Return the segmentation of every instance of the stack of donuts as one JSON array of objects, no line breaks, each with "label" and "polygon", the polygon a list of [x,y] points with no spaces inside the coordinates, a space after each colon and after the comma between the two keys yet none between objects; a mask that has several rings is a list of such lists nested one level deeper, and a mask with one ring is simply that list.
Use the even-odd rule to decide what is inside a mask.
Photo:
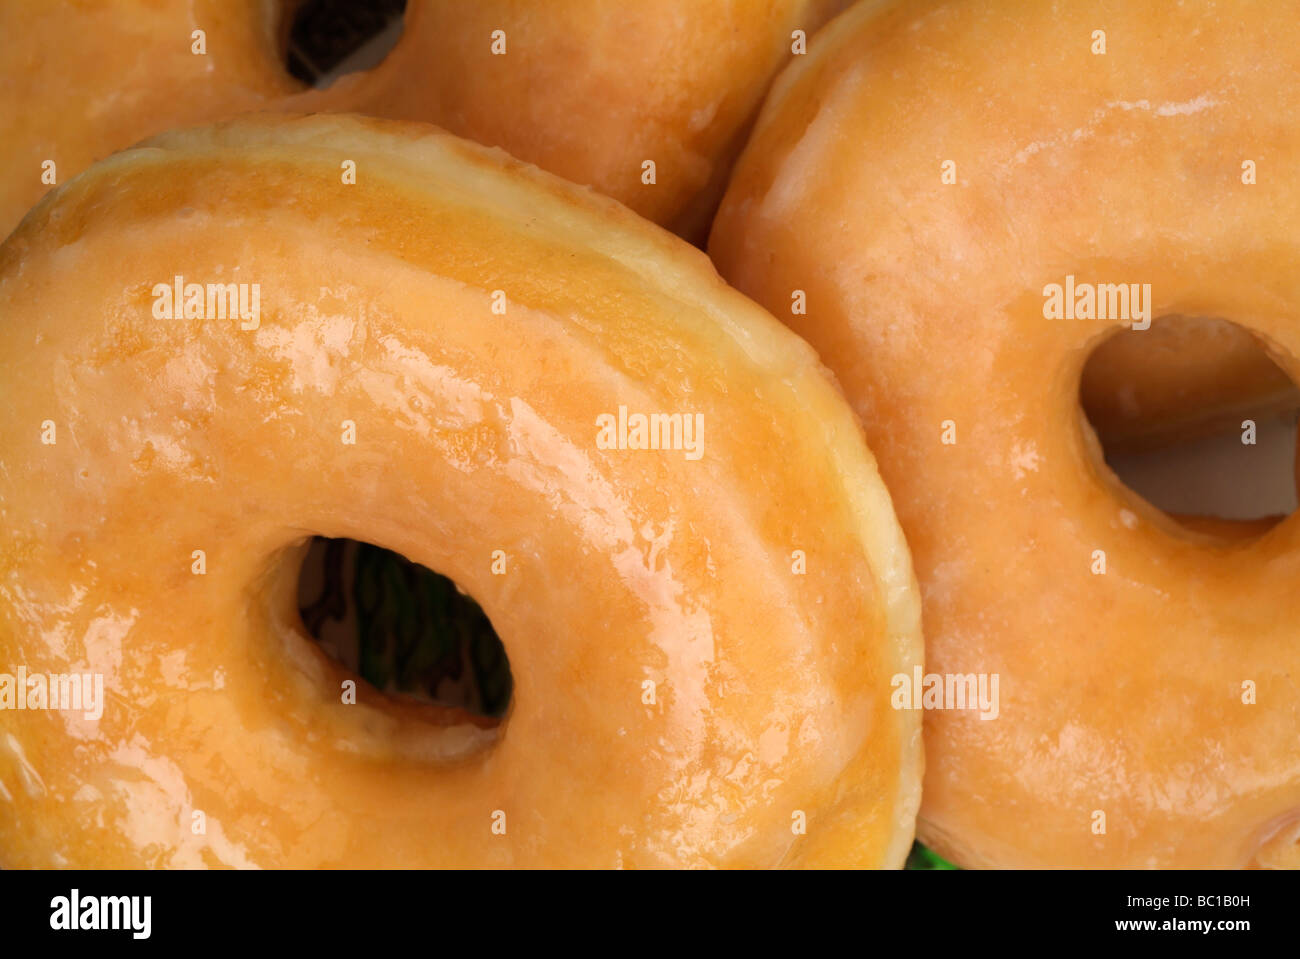
[{"label": "stack of donuts", "polygon": [[[1169,445],[1299,407],[1300,289],[1290,225],[1300,214],[1298,0],[1090,0],[1069,4],[942,0],[408,1],[396,44],[376,66],[308,86],[282,66],[299,2],[135,0],[101,6],[59,2],[0,5],[0,519],[0,866],[683,866],[900,868],[918,840],[958,866],[1300,866],[1300,525],[1172,516],[1125,487],[1102,450]],[[509,660],[508,701],[500,711],[408,695],[341,659],[305,621],[300,570],[321,539],[369,544],[446,579],[479,619],[456,628],[447,598],[421,630],[493,631]]]}]

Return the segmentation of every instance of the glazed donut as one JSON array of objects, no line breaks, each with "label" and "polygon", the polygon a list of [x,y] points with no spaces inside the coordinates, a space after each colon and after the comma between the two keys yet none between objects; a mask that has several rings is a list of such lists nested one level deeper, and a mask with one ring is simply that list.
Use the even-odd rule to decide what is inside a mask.
[{"label": "glazed donut", "polygon": [[[0,172],[0,239],[54,182],[63,182],[99,158],[166,129],[203,123],[258,109],[300,112],[352,112],[435,123],[613,196],[659,224],[702,241],[733,161],[773,74],[847,0],[774,0],[757,6],[745,0],[652,0],[629,5],[600,0],[478,0],[410,0],[400,41],[383,63],[372,71],[345,77],[324,91],[307,91],[282,68],[279,37],[283,3],[276,0],[134,0],[99,6],[64,2],[0,5],[0,137],[8,155]],[[193,54],[195,31],[204,31],[204,55]]]},{"label": "glazed donut", "polygon": [[[0,865],[900,865],[909,849],[920,786],[920,720],[889,707],[891,676],[920,662],[919,599],[903,538],[854,416],[809,347],[718,278],[704,254],[605,198],[493,151],[420,125],[345,117],[255,118],[167,135],[104,161],[45,199],[0,249],[0,479],[0,661],[34,674],[103,675],[105,707],[97,723],[70,711],[0,711]],[[341,672],[304,634],[292,580],[312,534],[372,542],[446,575],[481,602],[510,656],[515,696],[499,727],[363,691],[356,705],[341,702]],[[224,320],[208,285],[227,284]]]},{"label": "glazed donut", "polygon": [[[933,710],[925,717],[927,764],[919,836],[960,865],[1230,865],[1294,863],[1300,819],[1300,643],[1300,523],[1293,515],[1262,536],[1227,543],[1183,528],[1124,488],[1101,461],[1079,409],[1079,377],[1090,350],[1109,335],[1145,342],[1107,298],[1106,319],[1054,319],[1067,276],[1095,284],[1149,284],[1150,315],[1226,318],[1259,337],[1284,371],[1300,374],[1300,277],[1295,270],[1300,199],[1291,171],[1300,165],[1298,3],[1128,1],[1053,4],[926,2],[859,5],[821,33],[816,50],[778,78],[721,206],[709,246],[722,275],[802,332],[838,376],[861,418],[899,513],[922,585],[930,672],[999,676],[1000,712],[987,722],[969,710]],[[1242,163],[1253,158],[1263,172],[1255,184],[1242,183]],[[1092,52],[1103,30],[1107,53]]]}]

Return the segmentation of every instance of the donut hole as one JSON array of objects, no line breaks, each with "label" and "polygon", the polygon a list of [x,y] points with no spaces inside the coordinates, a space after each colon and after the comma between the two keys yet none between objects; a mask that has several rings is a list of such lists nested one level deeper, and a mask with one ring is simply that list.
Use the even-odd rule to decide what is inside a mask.
[{"label": "donut hole", "polygon": [[282,31],[283,60],[289,73],[309,86],[323,89],[345,74],[372,69],[386,57],[401,37],[406,0],[302,0],[288,3]]},{"label": "donut hole", "polygon": [[403,700],[451,708],[499,722],[509,706],[513,682],[506,650],[483,609],[450,579],[379,546],[352,540],[315,537],[306,553],[298,578],[298,610],[306,633],[330,659],[374,689]]},{"label": "donut hole", "polygon": [[[1080,382],[1080,409],[1097,440],[1104,463],[1128,492],[1159,510],[1188,531],[1233,540],[1260,536],[1297,509],[1297,409],[1300,405],[1300,391],[1258,338],[1242,327],[1220,320],[1167,316],[1154,319],[1149,332],[1120,328],[1095,345],[1084,365]],[[1216,383],[1206,379],[1206,363],[1218,353],[1199,340],[1208,323],[1225,344],[1218,372],[1227,378]],[[1155,334],[1146,353],[1135,338]]]}]

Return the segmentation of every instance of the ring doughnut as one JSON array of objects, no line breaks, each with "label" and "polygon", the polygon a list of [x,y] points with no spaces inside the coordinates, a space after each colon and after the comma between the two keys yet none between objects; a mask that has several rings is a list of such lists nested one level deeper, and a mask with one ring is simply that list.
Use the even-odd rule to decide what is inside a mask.
[{"label": "ring doughnut", "polygon": [[[854,416],[809,347],[718,278],[704,254],[607,199],[493,151],[420,125],[344,117],[257,117],[165,135],[102,162],[44,199],[0,250],[0,516],[0,660],[36,674],[102,674],[105,706],[98,721],[65,710],[0,711],[0,855],[4,865],[901,865],[911,841],[921,768],[919,719],[889,708],[889,676],[920,660],[919,601],[904,540]],[[344,705],[338,669],[304,635],[291,580],[312,534],[373,542],[447,575],[481,603],[510,654],[515,697],[496,728],[399,704],[373,689]],[[658,447],[635,440],[635,415],[696,417],[695,440],[665,422]],[[236,286],[242,311],[213,314],[203,284]],[[622,445],[601,441],[620,405],[631,411]],[[173,277],[181,277],[184,313],[168,319]],[[355,185],[341,184],[342,162],[355,163]]]},{"label": "ring doughnut", "polygon": [[[928,669],[941,676],[987,674],[1000,677],[1001,712],[989,722],[968,711],[934,710],[925,717],[927,764],[919,836],[961,865],[1294,865],[1300,809],[1300,643],[1300,520],[1292,515],[1260,537],[1224,542],[1184,529],[1124,488],[1099,459],[1079,410],[1079,377],[1090,350],[1112,333],[1140,350],[1144,335],[1108,304],[1104,318],[1063,319],[1053,303],[1066,284],[1149,284],[1150,316],[1217,317],[1241,325],[1292,378],[1300,373],[1300,275],[1295,270],[1300,199],[1292,172],[1300,165],[1300,52],[1297,3],[1100,1],[1059,4],[917,2],[860,5],[823,30],[813,51],[779,77],[724,198],[709,247],[722,275],[800,331],[836,373],[863,422],[912,549],[923,594]],[[1242,180],[1248,159],[1261,171],[1256,183]],[[806,313],[792,312],[792,291],[801,291]]]},{"label": "ring doughnut", "polygon": [[[0,172],[0,238],[54,182],[63,182],[103,156],[170,128],[214,121],[247,111],[352,112],[438,124],[610,195],[671,230],[702,240],[728,174],[770,80],[800,43],[845,4],[845,0],[783,0],[757,5],[741,0],[648,0],[626,5],[597,0],[410,0],[402,36],[385,61],[373,70],[344,77],[326,90],[306,90],[283,69],[278,47],[283,3],[276,0],[203,0],[99,5],[53,0],[47,3],[0,5],[0,138],[9,153]],[[203,32],[203,54],[194,53],[198,33]]]}]

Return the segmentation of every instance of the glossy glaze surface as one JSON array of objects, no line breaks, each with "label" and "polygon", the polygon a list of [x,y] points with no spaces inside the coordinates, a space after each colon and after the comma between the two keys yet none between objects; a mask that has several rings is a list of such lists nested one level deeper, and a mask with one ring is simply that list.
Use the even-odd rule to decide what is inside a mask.
[{"label": "glossy glaze surface", "polygon": [[[0,241],[12,231],[26,212],[55,185],[66,182],[100,159],[163,131],[262,109],[302,89],[280,64],[277,38],[280,4],[271,0],[115,0],[111,3],[88,3],[71,0],[17,0],[0,5],[0,143],[5,144],[0,165]],[[205,31],[206,55],[193,54],[195,30]],[[55,184],[46,183],[45,162],[53,162]]]},{"label": "glossy glaze surface", "polygon": [[[919,714],[889,707],[890,677],[920,661],[919,598],[904,541],[856,420],[809,347],[718,278],[703,254],[598,194],[426,127],[320,117],[253,121],[164,137],[102,163],[43,203],[0,251],[0,625],[0,662],[38,672],[94,671],[105,675],[108,705],[97,724],[65,711],[0,711],[0,861],[2,865],[901,865],[910,843],[922,769]],[[339,675],[302,636],[292,584],[305,538],[315,534],[372,541],[449,576],[481,603],[507,647],[515,698],[499,731],[397,706],[372,694],[343,706]],[[230,319],[155,319],[152,290],[178,274],[193,282],[260,283],[260,320],[253,331]],[[597,417],[619,409],[703,415],[702,452],[599,449]],[[356,161],[356,185],[341,184],[342,161]],[[792,551],[806,552],[806,574],[792,573]],[[57,424],[57,443],[42,444],[43,421]],[[491,573],[495,550],[508,558],[504,576]],[[207,573],[193,574],[193,551],[202,549]]]},{"label": "glossy glaze surface", "polygon": [[[808,37],[847,3],[843,0],[659,0],[614,4],[603,0],[482,0],[473,4],[452,1],[411,5],[404,36],[386,62],[369,74],[345,78],[328,91],[304,97],[302,109],[331,109],[430,121],[476,141],[505,148],[511,154],[578,183],[590,185],[679,234],[702,242],[730,171],[772,77],[791,59],[792,31],[802,29]],[[491,39],[498,29],[505,35],[505,55],[494,54]],[[645,161],[655,163],[655,183],[643,183]]]},{"label": "glossy glaze surface", "polygon": [[[325,91],[307,91],[284,70],[280,53],[283,3],[267,0],[123,0],[108,5],[59,1],[0,5],[0,142],[7,145],[0,171],[0,239],[49,188],[41,180],[43,161],[55,160],[61,184],[99,158],[168,129],[205,123],[253,110],[348,112],[430,122],[596,188],[683,235],[702,241],[730,168],[771,79],[790,57],[793,29],[812,35],[846,0],[644,0],[633,5],[594,0],[410,0],[399,44],[375,70],[345,77]],[[206,31],[206,55],[192,54],[193,31]],[[642,183],[644,161],[655,162],[655,184]],[[504,55],[493,54],[493,35],[504,33]]]},{"label": "glossy glaze surface", "polygon": [[[920,836],[963,865],[1193,865],[1294,864],[1300,809],[1300,523],[1294,515],[1261,537],[1224,544],[1187,532],[1119,487],[1078,414],[1078,378],[1091,347],[1117,328],[1141,350],[1141,334],[1109,320],[1045,320],[1043,290],[1072,273],[1090,281],[1150,283],[1155,315],[1224,316],[1261,336],[1294,378],[1300,353],[1299,194],[1290,171],[1300,165],[1300,53],[1296,4],[1124,2],[864,4],[821,33],[806,61],[779,77],[723,203],[709,246],[722,274],[805,336],[839,377],[862,419],[909,541],[922,585],[930,670],[1000,674],[1001,715],[987,722],[970,712],[934,711],[926,716],[927,766]],[[1269,174],[1243,185],[1242,161],[1253,157]],[[793,290],[806,291],[807,315],[791,315]],[[1095,29],[1106,30],[1108,53],[1091,53]],[[942,162],[956,161],[957,183],[942,183]]]}]

